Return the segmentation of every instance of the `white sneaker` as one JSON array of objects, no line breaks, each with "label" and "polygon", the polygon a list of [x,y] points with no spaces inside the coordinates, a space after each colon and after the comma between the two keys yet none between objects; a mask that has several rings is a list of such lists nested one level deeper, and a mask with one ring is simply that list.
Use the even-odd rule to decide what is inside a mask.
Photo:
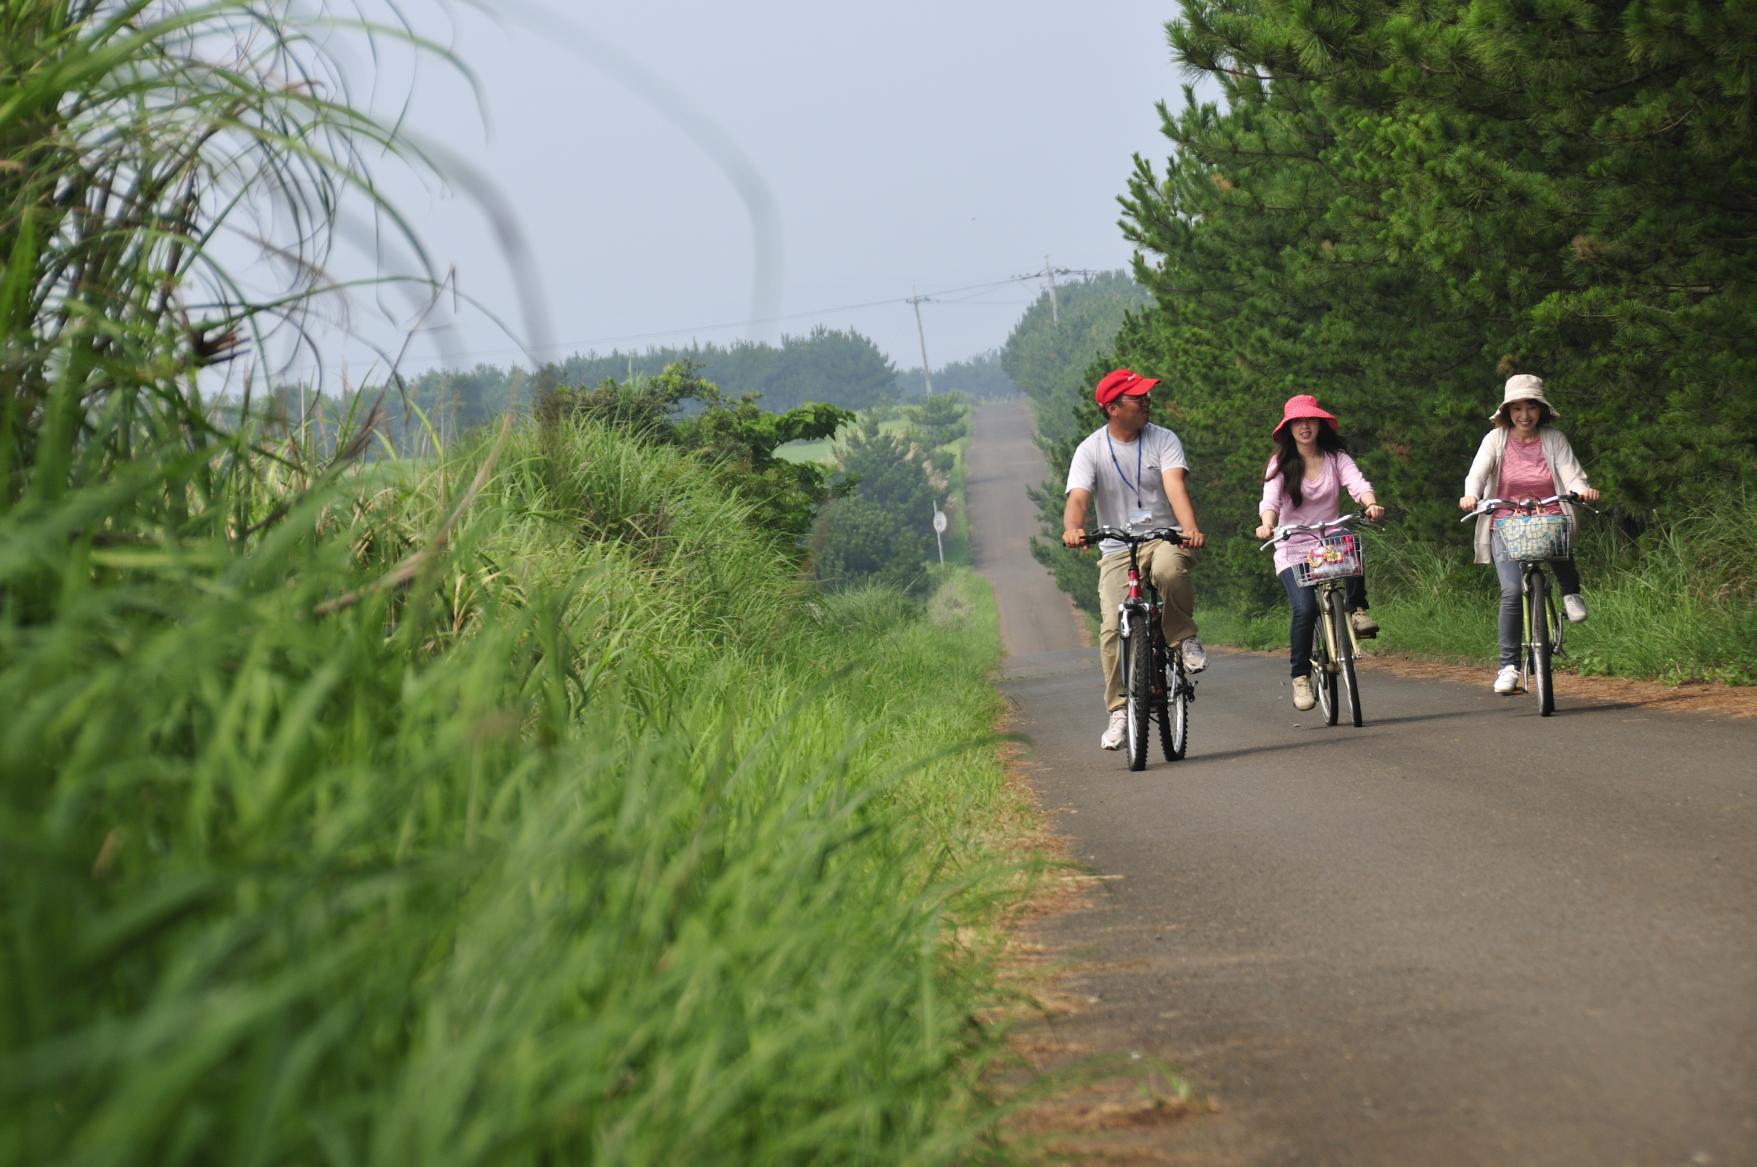
[{"label": "white sneaker", "polygon": [[1577,623],[1586,621],[1588,617],[1587,607],[1582,596],[1577,593],[1562,596],[1565,615],[1570,622]]},{"label": "white sneaker", "polygon": [[1310,676],[1300,676],[1292,679],[1292,698],[1294,706],[1297,710],[1304,711],[1312,709],[1315,704],[1315,695]]},{"label": "white sneaker", "polygon": [[1125,710],[1120,708],[1110,712],[1108,726],[1101,738],[1101,748],[1108,750],[1115,750],[1122,747],[1126,731],[1127,719]]},{"label": "white sneaker", "polygon": [[1183,656],[1185,670],[1190,673],[1197,673],[1203,671],[1207,666],[1208,662],[1205,649],[1197,637],[1192,636],[1184,639],[1180,642],[1180,648]]},{"label": "white sneaker", "polygon": [[1493,685],[1493,690],[1496,694],[1507,695],[1514,693],[1518,687],[1519,669],[1513,665],[1501,666]]}]

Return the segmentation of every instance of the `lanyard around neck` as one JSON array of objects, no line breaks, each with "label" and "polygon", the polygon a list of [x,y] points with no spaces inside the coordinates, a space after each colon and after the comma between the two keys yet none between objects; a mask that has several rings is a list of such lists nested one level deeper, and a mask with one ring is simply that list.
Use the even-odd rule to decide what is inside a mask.
[{"label": "lanyard around neck", "polygon": [[1107,426],[1105,434],[1113,464],[1123,484],[1136,495],[1137,507],[1144,506],[1141,496],[1142,462],[1145,428],[1136,436],[1137,456],[1137,472],[1135,481],[1131,483],[1124,472],[1116,456],[1112,439]]}]

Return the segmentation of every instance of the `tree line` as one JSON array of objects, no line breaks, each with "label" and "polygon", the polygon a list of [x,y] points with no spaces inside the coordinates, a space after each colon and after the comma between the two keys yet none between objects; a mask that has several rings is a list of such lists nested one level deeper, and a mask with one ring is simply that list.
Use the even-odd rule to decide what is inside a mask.
[{"label": "tree line", "polygon": [[[684,367],[732,401],[751,397],[757,410],[780,415],[814,403],[856,411],[925,394],[920,369],[898,370],[870,339],[854,331],[819,327],[802,337],[783,337],[779,344],[741,341],[725,346],[706,344],[648,349],[639,353],[578,354],[534,369],[480,363],[471,368],[433,370],[332,401],[319,402],[299,386],[278,386],[267,407],[278,419],[291,423],[316,414],[333,432],[345,429],[344,419],[375,414],[374,427],[397,450],[411,453],[481,426],[508,411],[531,411],[546,393],[558,389],[587,390],[663,377],[668,368]],[[971,399],[1011,396],[1019,392],[1002,370],[998,349],[932,371],[936,393],[955,392]],[[688,396],[674,404],[686,412],[703,404]]]},{"label": "tree line", "polygon": [[[1751,48],[1757,10],[1677,1],[1311,5],[1280,0],[1192,0],[1167,28],[1176,64],[1198,76],[1179,111],[1160,108],[1172,156],[1160,167],[1138,156],[1123,200],[1123,232],[1138,250],[1133,274],[1153,303],[1128,312],[1114,341],[1073,380],[1081,391],[1112,361],[1167,380],[1158,418],[1181,432],[1192,455],[1192,490],[1210,531],[1248,523],[1282,399],[1313,392],[1334,411],[1378,491],[1421,536],[1452,541],[1458,485],[1506,377],[1522,371],[1544,376],[1566,429],[1626,532],[1636,533],[1674,500],[1757,480],[1757,243]],[[1213,577],[1243,589],[1266,574],[1240,541],[1209,556]],[[1006,351],[1022,354],[1039,330],[1029,317]]]}]

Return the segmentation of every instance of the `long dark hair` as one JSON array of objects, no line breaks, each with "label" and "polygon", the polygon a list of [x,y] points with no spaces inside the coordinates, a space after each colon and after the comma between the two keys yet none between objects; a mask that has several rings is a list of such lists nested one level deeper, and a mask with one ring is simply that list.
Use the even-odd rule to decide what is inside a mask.
[{"label": "long dark hair", "polygon": [[[1293,419],[1277,431],[1276,446],[1269,471],[1263,481],[1268,481],[1279,475],[1283,478],[1285,491],[1293,506],[1299,506],[1303,501],[1302,487],[1305,462],[1290,431]],[[1317,419],[1319,423],[1315,443],[1321,453],[1346,452],[1348,445],[1327,419]]]}]

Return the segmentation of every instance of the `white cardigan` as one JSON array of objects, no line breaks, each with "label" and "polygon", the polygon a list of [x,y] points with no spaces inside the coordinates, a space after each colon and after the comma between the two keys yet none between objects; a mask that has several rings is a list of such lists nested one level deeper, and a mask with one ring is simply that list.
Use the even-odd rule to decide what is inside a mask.
[{"label": "white cardigan", "polygon": [[[1501,464],[1508,436],[1507,430],[1497,426],[1485,435],[1464,481],[1463,496],[1477,498],[1492,497],[1499,480]],[[1565,436],[1547,423],[1538,430],[1544,457],[1550,470],[1556,493],[1577,492],[1588,487],[1588,481]],[[1491,514],[1478,516],[1474,539],[1475,563],[1492,563],[1491,542]],[[1572,527],[1577,521],[1573,507],[1564,501],[1561,506]]]}]

